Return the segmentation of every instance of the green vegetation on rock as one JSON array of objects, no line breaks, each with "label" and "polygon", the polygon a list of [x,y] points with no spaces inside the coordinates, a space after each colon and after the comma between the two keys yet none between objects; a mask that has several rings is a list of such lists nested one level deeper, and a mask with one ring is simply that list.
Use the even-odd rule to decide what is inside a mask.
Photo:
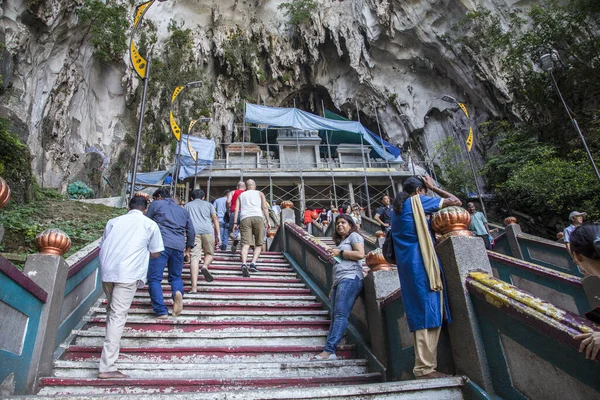
[{"label": "green vegetation on rock", "polygon": [[33,179],[31,171],[30,162],[31,157],[28,147],[20,141],[18,137],[10,132],[10,124],[8,120],[0,118],[0,176],[6,180],[11,190],[11,202],[17,202],[19,203],[32,201],[33,195]]},{"label": "green vegetation on rock", "polygon": [[67,257],[101,236],[107,221],[112,218],[124,214],[126,210],[95,204],[90,204],[66,199],[57,192],[49,189],[37,189],[36,194],[36,200],[28,204],[20,204],[11,201],[9,205],[0,212],[0,225],[4,225],[5,231],[4,239],[0,245],[0,252],[28,254],[37,252],[34,242],[35,236],[48,228],[58,228],[64,231],[70,237],[72,245],[70,251],[64,256]]},{"label": "green vegetation on rock", "polygon": [[95,56],[101,60],[107,62],[117,62],[122,61],[124,53],[127,49],[126,31],[129,25],[127,18],[127,9],[122,5],[118,5],[113,1],[85,0],[82,7],[76,12],[83,23],[88,24]]},{"label": "green vegetation on rock", "polygon": [[558,59],[553,73],[567,103],[582,129],[595,160],[600,160],[600,65],[600,42],[597,22],[600,15],[600,3],[596,0],[573,0],[561,2],[551,0],[533,4],[526,18],[513,13],[504,19],[483,8],[469,14],[455,29],[456,36],[448,38],[457,50],[475,59],[476,63],[487,63],[498,66],[513,99],[510,120],[492,121],[479,127],[482,137],[494,139],[495,144],[485,151],[487,159],[483,172],[490,186],[504,201],[504,205],[530,215],[539,223],[544,224],[550,229],[558,229],[567,222],[568,213],[575,209],[588,212],[592,221],[600,218],[600,184],[596,178],[579,137],[554,88],[549,74],[541,70],[540,55],[553,52]]},{"label": "green vegetation on rock", "polygon": [[312,16],[317,10],[317,2],[314,0],[295,0],[288,3],[283,3],[278,6],[278,9],[283,10],[284,14],[289,18],[289,24],[295,27],[297,27],[310,21]]}]

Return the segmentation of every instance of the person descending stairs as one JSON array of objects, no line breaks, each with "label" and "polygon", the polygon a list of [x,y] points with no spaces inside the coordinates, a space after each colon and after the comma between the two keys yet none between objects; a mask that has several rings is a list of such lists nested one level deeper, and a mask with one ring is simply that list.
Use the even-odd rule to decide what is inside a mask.
[{"label": "person descending stairs", "polygon": [[[154,318],[147,289],[140,289],[136,294],[122,338],[118,366],[130,379],[98,379],[98,364],[105,332],[105,299],[101,299],[90,311],[82,328],[73,331],[62,355],[54,363],[53,376],[41,378],[39,395],[148,394],[189,392],[209,392],[266,388],[306,387],[368,383],[383,380],[379,373],[368,373],[366,360],[357,357],[355,346],[342,341],[336,361],[311,361],[312,357],[324,347],[329,327],[328,312],[298,277],[281,253],[265,252],[259,258],[259,271],[246,278],[242,277],[239,270],[240,255],[217,250],[211,269],[215,281],[209,283],[199,279],[197,293],[188,293],[190,281],[189,268],[184,269],[185,296],[183,310],[179,317],[160,320]],[[164,279],[163,292],[171,290]],[[166,305],[173,307],[170,299]]]}]

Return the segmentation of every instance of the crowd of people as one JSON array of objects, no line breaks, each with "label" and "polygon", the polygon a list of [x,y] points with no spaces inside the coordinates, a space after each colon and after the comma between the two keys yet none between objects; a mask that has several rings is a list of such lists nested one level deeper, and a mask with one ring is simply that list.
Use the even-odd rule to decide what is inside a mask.
[{"label": "crowd of people", "polygon": [[[253,179],[238,183],[235,190],[227,190],[211,204],[202,189],[192,190],[190,202],[182,206],[175,202],[166,188],[156,190],[150,205],[145,197],[134,196],[129,203],[129,213],[108,221],[100,245],[101,278],[107,299],[107,325],[99,369],[99,378],[106,379],[128,377],[116,369],[120,340],[135,291],[147,283],[153,311],[157,319],[169,318],[161,286],[166,268],[173,301],[172,316],[179,316],[183,311],[184,288],[182,278],[184,260],[190,260],[191,293],[197,292],[199,272],[208,283],[214,280],[210,270],[216,247],[226,251],[231,236],[231,250],[235,253],[241,241],[241,273],[245,278],[258,271],[258,261],[272,220],[278,225],[281,209],[275,200],[271,206]],[[435,186],[432,177],[410,177],[403,183],[403,190],[392,199],[385,195],[373,218],[389,236],[393,244],[407,322],[414,339],[415,366],[412,371],[417,379],[439,378],[447,375],[437,371],[437,348],[442,325],[451,321],[445,278],[434,248],[435,238],[429,226],[430,216],[441,209],[462,204],[458,197]],[[363,288],[362,261],[365,257],[364,237],[359,233],[362,220],[360,205],[344,202],[340,208],[334,207],[306,210],[303,221],[308,225],[315,221],[334,223],[333,240],[336,246],[329,250],[333,265],[333,280],[331,292],[331,324],[323,352],[314,356],[315,360],[336,360],[336,349],[346,330],[350,313]],[[600,276],[600,224],[583,224],[584,213],[574,211],[569,217],[572,224],[564,230],[565,243],[575,262],[588,274]],[[467,203],[467,209],[471,216],[470,228],[475,235],[482,238],[486,248],[491,249],[493,245],[492,231],[484,214],[477,211],[474,203]],[[587,358],[595,359],[600,349],[600,332],[580,335],[581,347]],[[429,190],[439,197],[427,196]],[[254,249],[248,261],[250,247]]]}]

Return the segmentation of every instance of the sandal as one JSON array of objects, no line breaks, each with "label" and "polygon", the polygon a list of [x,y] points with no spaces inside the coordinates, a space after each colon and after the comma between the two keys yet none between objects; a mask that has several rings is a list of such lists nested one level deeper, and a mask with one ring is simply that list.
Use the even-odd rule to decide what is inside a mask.
[{"label": "sandal", "polygon": [[334,353],[326,353],[330,355],[322,355],[327,352],[323,352],[316,355],[311,359],[314,360],[320,361],[331,360],[336,360],[337,358],[336,354]]}]

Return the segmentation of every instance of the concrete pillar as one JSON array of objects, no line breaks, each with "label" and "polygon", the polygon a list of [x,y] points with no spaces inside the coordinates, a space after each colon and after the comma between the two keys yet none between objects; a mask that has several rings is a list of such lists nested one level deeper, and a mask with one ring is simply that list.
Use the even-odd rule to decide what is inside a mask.
[{"label": "concrete pillar", "polygon": [[282,233],[280,236],[280,248],[284,249],[284,251],[287,251],[286,247],[285,234],[286,236],[285,227],[285,223],[288,221],[295,223],[296,223],[294,210],[291,208],[284,208],[281,212],[281,222],[280,229],[282,229]]},{"label": "concrete pillar", "polygon": [[446,279],[449,305],[453,322],[448,324],[448,328],[453,356],[458,374],[462,374],[467,376],[486,391],[493,394],[493,388],[488,363],[481,336],[478,323],[468,291],[465,285],[466,279],[471,271],[481,271],[493,275],[483,240],[476,237],[449,237],[438,244],[436,248]]},{"label": "concrete pillar", "polygon": [[41,313],[39,327],[27,379],[27,386],[32,394],[37,390],[37,381],[40,376],[50,376],[52,371],[53,355],[57,333],[61,320],[61,312],[69,266],[62,257],[55,255],[34,254],[27,257],[23,272],[48,293],[48,300],[44,305]]},{"label": "concrete pillar", "polygon": [[403,190],[403,186],[402,182],[398,182],[396,185],[397,193],[401,193]]},{"label": "concrete pillar", "polygon": [[507,238],[512,257],[517,258],[523,260],[524,258],[522,251],[518,242],[518,235],[522,233],[520,225],[516,224],[510,224],[505,227],[505,234]]},{"label": "concrete pillar", "polygon": [[391,294],[400,288],[398,274],[396,270],[386,271],[372,271],[365,277],[364,282],[365,300],[366,312],[371,340],[372,351],[378,359],[386,368],[388,367],[387,352],[387,334],[384,317],[381,307],[381,303]]},{"label": "concrete pillar", "polygon": [[353,204],[355,203],[355,199],[353,187],[353,185],[350,181],[350,183],[348,183],[348,190],[350,199],[350,203]]}]

